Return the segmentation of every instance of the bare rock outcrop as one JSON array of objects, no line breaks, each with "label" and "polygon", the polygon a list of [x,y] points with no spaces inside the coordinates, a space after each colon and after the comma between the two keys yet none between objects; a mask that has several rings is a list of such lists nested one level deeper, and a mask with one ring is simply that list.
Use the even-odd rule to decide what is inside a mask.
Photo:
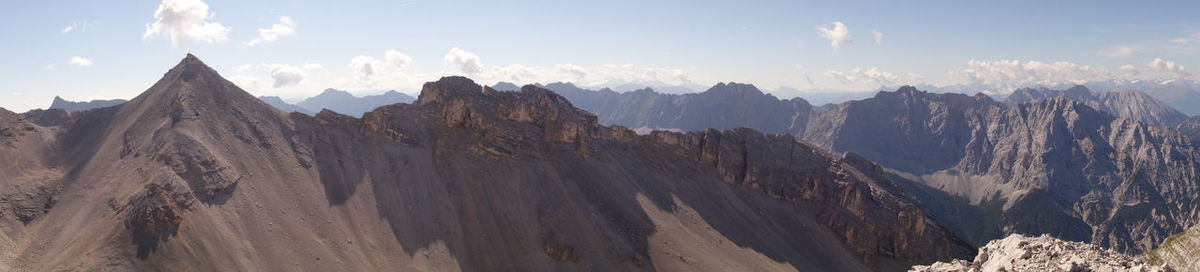
[{"label": "bare rock outcrop", "polygon": [[1065,272],[1078,271],[1166,272],[1174,270],[1169,266],[1158,266],[1145,263],[1131,256],[1092,244],[1064,241],[1045,235],[1032,237],[1014,234],[1005,238],[992,241],[980,249],[978,254],[973,261],[957,260],[950,262],[940,262],[929,265],[916,266],[908,271],[919,272],[989,272],[1012,271],[1061,271]]},{"label": "bare rock outcrop", "polygon": [[24,118],[35,124],[46,127],[57,126],[63,125],[70,120],[70,115],[67,111],[60,109],[51,109],[45,110],[39,109],[35,109],[21,114],[22,118]]}]

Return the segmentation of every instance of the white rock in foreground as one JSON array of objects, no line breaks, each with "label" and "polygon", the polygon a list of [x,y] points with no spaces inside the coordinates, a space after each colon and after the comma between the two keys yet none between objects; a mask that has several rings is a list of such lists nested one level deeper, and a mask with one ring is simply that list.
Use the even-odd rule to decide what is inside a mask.
[{"label": "white rock in foreground", "polygon": [[980,249],[974,261],[956,260],[949,262],[940,262],[925,266],[914,266],[909,272],[947,272],[951,271],[972,272],[1029,271],[1123,271],[1168,272],[1174,270],[1167,266],[1152,266],[1133,257],[1091,244],[1064,241],[1045,235],[1038,237],[1029,237],[1017,234],[1012,234],[1006,238],[992,241]]}]

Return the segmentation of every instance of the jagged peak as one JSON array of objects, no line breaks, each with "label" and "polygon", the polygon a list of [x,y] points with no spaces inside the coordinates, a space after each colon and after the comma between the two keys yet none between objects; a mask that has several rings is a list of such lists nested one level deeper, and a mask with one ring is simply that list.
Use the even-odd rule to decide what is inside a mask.
[{"label": "jagged peak", "polygon": [[436,103],[453,99],[458,99],[478,96],[485,90],[484,87],[465,77],[459,76],[448,76],[432,82],[425,83],[418,98],[417,103],[422,105],[427,104]]},{"label": "jagged peak", "polygon": [[499,91],[489,87],[482,86],[467,78],[459,76],[444,77],[437,81],[424,83],[420,96],[415,104],[443,116],[443,124],[454,125],[467,123],[492,122],[490,120],[504,119],[538,124],[543,127],[562,127],[565,122],[586,122],[595,123],[595,116],[575,107],[564,97],[548,89],[528,84],[516,92]]},{"label": "jagged peak", "polygon": [[880,91],[873,97],[877,98],[898,97],[915,97],[924,96],[930,94],[930,93],[920,90],[913,86],[909,85],[905,85],[900,87],[895,91]]},{"label": "jagged peak", "polygon": [[748,94],[764,94],[763,92],[752,84],[746,84],[734,82],[720,82],[710,88],[705,92],[718,93]]}]

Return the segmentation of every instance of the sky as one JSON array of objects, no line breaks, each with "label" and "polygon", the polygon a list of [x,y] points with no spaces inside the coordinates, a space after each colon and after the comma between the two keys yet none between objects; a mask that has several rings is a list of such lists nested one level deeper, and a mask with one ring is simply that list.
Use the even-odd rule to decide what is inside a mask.
[{"label": "sky", "polygon": [[487,85],[503,80],[520,84],[567,81],[586,86],[609,86],[625,83],[707,86],[720,82],[750,83],[769,91],[781,88],[862,91],[904,84],[988,86],[998,93],[1014,86],[1115,79],[1200,79],[1190,68],[1200,63],[1200,2],[1194,1],[520,1],[400,1],[74,0],[0,1],[0,52],[0,107],[18,112],[47,107],[56,94],[70,100],[132,98],[148,88],[189,51],[253,95],[279,96],[293,101],[336,87],[361,96],[395,90],[416,95],[422,83],[450,75],[465,75]]}]

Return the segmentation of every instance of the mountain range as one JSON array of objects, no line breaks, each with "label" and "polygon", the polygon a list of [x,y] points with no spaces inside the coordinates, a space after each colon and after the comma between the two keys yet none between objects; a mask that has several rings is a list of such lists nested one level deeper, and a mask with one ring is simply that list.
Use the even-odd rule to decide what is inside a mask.
[{"label": "mountain range", "polygon": [[973,256],[975,250],[909,200],[881,167],[852,152],[837,156],[789,135],[770,135],[747,129],[638,133],[621,126],[602,126],[596,117],[553,92],[533,85],[517,91],[498,91],[457,76],[426,83],[416,102],[381,106],[357,118],[326,110],[313,115],[285,113],[248,94],[190,54],[146,91],[124,104],[70,115],[67,121],[51,126],[38,125],[15,113],[0,110],[0,167],[7,175],[0,189],[0,270],[323,270],[327,271],[398,270],[761,270],[896,271],[913,265]]},{"label": "mountain range", "polygon": [[127,100],[121,99],[84,101],[76,102],[66,100],[56,95],[48,109],[61,109],[70,112],[81,111],[99,108],[109,107],[121,104],[127,102]]},{"label": "mountain range", "polygon": [[[76,103],[18,114],[0,108],[0,208],[0,270],[652,270],[685,271],[756,270],[883,271],[957,269],[1064,267],[1077,258],[1128,268],[1151,269],[1125,254],[1137,254],[1150,264],[1189,270],[1200,214],[1200,143],[1191,131],[1200,123],[1147,94],[1135,91],[1094,92],[1085,87],[1019,89],[1000,102],[985,94],[930,93],[909,85],[857,100],[815,107],[803,98],[780,99],[746,83],[720,83],[701,93],[664,94],[647,87],[632,91],[590,90],[567,83],[481,86],[464,77],[447,77],[425,84],[418,99],[396,92],[360,98],[334,88],[292,106],[277,97],[253,97],[190,54],[146,91],[125,103]],[[1075,243],[1009,234],[1047,235]],[[1053,247],[1059,251],[1024,254]]]},{"label": "mountain range", "polygon": [[703,93],[676,95],[660,94],[647,90],[625,93],[586,90],[567,84],[552,84],[545,87],[559,92],[582,108],[596,112],[602,123],[642,128],[692,130],[743,126],[769,133],[790,133],[836,153],[852,152],[879,163],[904,188],[910,198],[959,235],[978,246],[1009,233],[1049,234],[1072,241],[1087,241],[1132,254],[1150,249],[1169,236],[1197,223],[1196,206],[1191,200],[1197,195],[1198,148],[1190,138],[1161,125],[1183,122],[1186,116],[1139,92],[1094,93],[1081,86],[1059,92],[1045,89],[1020,89],[1005,104],[985,95],[941,94],[925,92],[909,87],[820,109],[809,106],[803,99],[780,100],[743,84],[720,84]]},{"label": "mountain range", "polygon": [[1093,92],[1081,85],[1077,85],[1065,90],[1051,90],[1047,88],[1029,88],[1019,89],[1007,96],[1006,102],[1010,104],[1027,103],[1057,97],[1062,97],[1083,103],[1090,107],[1116,116],[1128,118],[1154,125],[1169,126],[1179,124],[1190,117],[1176,110],[1168,104],[1153,98],[1149,95],[1138,91],[1126,90],[1106,92]]}]

